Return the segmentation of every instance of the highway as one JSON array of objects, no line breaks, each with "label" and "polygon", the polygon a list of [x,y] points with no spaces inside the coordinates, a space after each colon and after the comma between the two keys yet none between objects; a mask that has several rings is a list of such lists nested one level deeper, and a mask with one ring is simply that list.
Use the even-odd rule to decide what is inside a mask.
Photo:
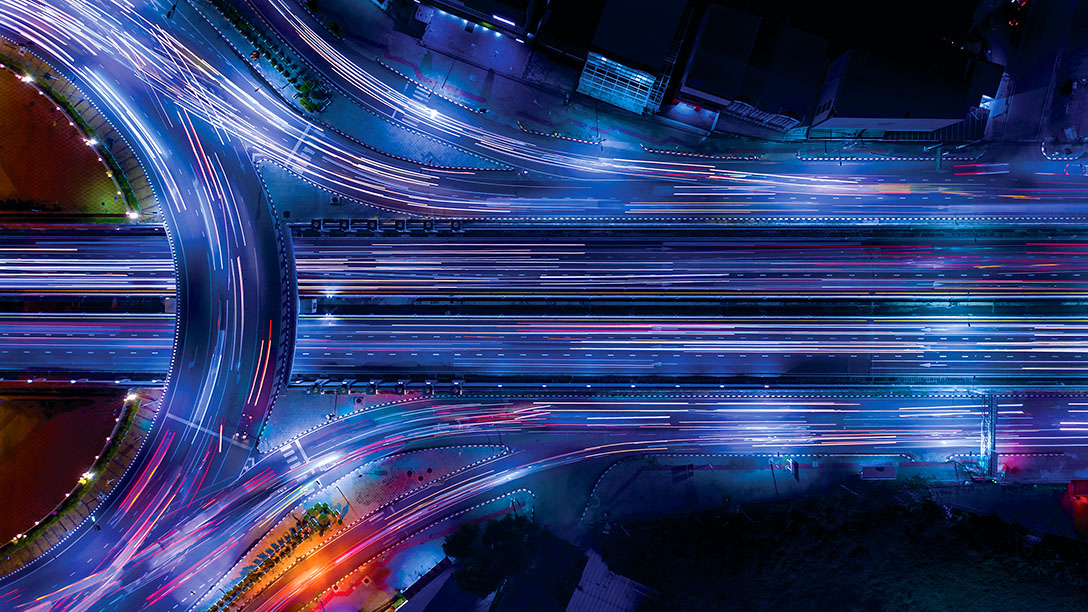
[{"label": "highway", "polygon": [[1088,335],[1088,319],[1050,318],[991,319],[948,316],[897,318],[827,317],[823,318],[735,317],[727,319],[691,317],[459,317],[326,316],[300,318],[294,375],[332,374],[429,373],[467,376],[532,378],[546,382],[549,376],[599,377],[639,379],[655,376],[671,377],[804,376],[833,378],[837,376],[957,376],[961,377],[1080,378],[1088,369],[1082,350]]},{"label": "highway", "polygon": [[63,375],[89,372],[106,373],[139,372],[164,376],[169,368],[174,339],[174,317],[167,315],[158,316],[118,314],[34,314],[28,315],[2,314],[0,318],[0,361],[5,371],[55,372]]},{"label": "highway", "polygon": [[[979,175],[975,168],[952,169],[952,176],[929,176],[930,162],[855,163],[846,165],[801,159],[794,153],[759,162],[676,161],[622,149],[585,148],[552,140],[538,142],[474,126],[479,115],[442,103],[440,110],[422,105],[379,78],[333,48],[305,14],[296,15],[297,5],[256,3],[257,9],[333,83],[380,115],[409,117],[422,131],[433,132],[516,169],[512,171],[443,172],[379,154],[383,142],[360,143],[319,122],[315,125],[272,94],[214,28],[214,24],[184,5],[174,12],[168,37],[155,28],[162,18],[159,8],[72,1],[57,5],[36,2],[14,3],[1,25],[17,31],[40,28],[43,51],[65,58],[85,47],[99,54],[89,63],[113,76],[102,85],[100,76],[87,77],[116,106],[114,89],[129,81],[150,85],[152,95],[180,106],[190,116],[237,140],[253,159],[281,165],[319,186],[386,211],[425,216],[497,219],[611,219],[621,222],[655,219],[688,222],[700,219],[745,223],[978,224],[1082,224],[1088,217],[1083,204],[1088,178],[1063,175],[1065,164],[1016,153],[1003,174]],[[173,113],[155,112],[139,121],[180,132],[185,124]],[[212,157],[201,176],[219,196]],[[145,142],[152,155],[166,150]],[[73,20],[70,11],[80,12],[85,19]],[[85,69],[70,62],[73,74]],[[139,115],[124,107],[122,116]]]},{"label": "highway", "polygon": [[[691,377],[727,380],[734,377],[803,377],[833,381],[837,377],[946,377],[1067,381],[1080,379],[1088,369],[1082,348],[1088,340],[1088,319],[1061,317],[970,317],[950,315],[908,317],[643,317],[341,316],[300,316],[293,373],[294,377],[391,375],[502,380],[629,379]],[[7,372],[54,373],[62,378],[70,373],[113,372],[164,374],[169,363],[174,318],[169,315],[6,315],[0,318],[0,350]]]},{"label": "highway", "polygon": [[49,229],[33,231],[0,231],[0,294],[20,295],[27,299],[42,296],[82,296],[95,295],[120,296],[148,295],[163,296],[176,294],[174,265],[168,242],[163,232],[140,228],[123,227],[80,231]]},{"label": "highway", "polygon": [[[414,130],[522,171],[515,173],[467,171],[455,173],[421,170],[422,179],[432,186],[425,199],[388,184],[380,192],[354,189],[360,178],[351,175],[352,165],[327,159],[329,144],[312,143],[305,163],[283,162],[296,173],[340,193],[395,210],[427,215],[497,218],[672,218],[677,221],[713,219],[741,222],[917,224],[940,223],[1082,223],[1085,177],[1066,176],[1066,163],[1038,164],[1038,158],[990,147],[987,154],[1000,163],[988,164],[984,160],[949,163],[950,176],[926,176],[933,162],[842,163],[794,153],[754,163],[672,158],[667,160],[641,152],[634,142],[575,143],[530,137],[510,125],[433,97],[424,104],[404,93],[405,81],[356,47],[337,44],[315,17],[294,0],[255,0],[242,9],[257,22],[265,24],[301,55],[339,92],[396,126]],[[397,165],[396,158],[386,157],[386,164]],[[371,143],[380,152],[384,143]]]},{"label": "highway", "polygon": [[[2,605],[19,611],[188,610],[215,593],[215,584],[250,544],[313,488],[378,457],[437,443],[469,443],[501,431],[520,452],[422,493],[330,544],[331,558],[292,570],[249,609],[303,609],[348,570],[459,511],[569,465],[602,470],[614,458],[649,452],[739,452],[814,449],[934,458],[979,451],[977,400],[956,396],[857,402],[816,392],[775,401],[685,397],[682,390],[654,400],[442,398],[401,401],[312,429],[295,443],[310,459],[294,466],[285,452],[257,453],[254,444],[288,374],[586,377],[587,385],[600,376],[919,376],[935,370],[974,386],[974,378],[1078,383],[1085,322],[1079,309],[1081,241],[1011,240],[975,246],[952,234],[943,245],[872,243],[833,247],[828,240],[746,240],[725,246],[706,240],[616,241],[566,237],[529,251],[519,241],[441,244],[437,241],[399,242],[397,255],[386,240],[325,241],[299,253],[297,288],[292,241],[262,186],[253,162],[279,164],[316,185],[387,213],[506,222],[690,223],[939,227],[1082,226],[1088,219],[1088,178],[1063,174],[1064,163],[1040,159],[1037,147],[988,150],[986,156],[1010,156],[1002,173],[986,176],[967,166],[936,174],[932,161],[835,164],[781,152],[760,162],[675,161],[621,147],[571,145],[526,137],[444,104],[421,105],[371,73],[352,49],[345,55],[297,4],[281,0],[253,1],[253,10],[344,94],[382,115],[507,166],[509,170],[449,172],[390,157],[381,142],[360,142],[324,123],[335,119],[302,114],[268,88],[218,30],[224,22],[203,5],[85,0],[6,0],[0,3],[0,35],[24,42],[72,80],[128,139],[151,178],[166,223],[166,245],[84,243],[73,252],[48,242],[13,242],[22,262],[5,250],[0,295],[178,295],[178,314],[8,313],[0,317],[4,374],[116,371],[124,367],[168,377],[157,419],[138,460],[96,517],[100,532],[85,522],[37,564],[1,580]],[[295,315],[298,296],[543,296],[615,297],[623,288],[671,297],[690,289],[714,298],[751,294],[798,298],[886,294],[898,298],[1051,296],[1054,311],[1019,317],[979,317],[960,314],[736,317],[564,315]],[[1035,411],[1006,399],[999,448],[1073,449],[1084,444],[1072,394]],[[336,272],[327,269],[334,256],[346,260]],[[110,257],[128,272],[107,269]]]},{"label": "highway", "polygon": [[[510,380],[587,379],[795,377],[808,380],[875,377],[943,377],[1052,380],[1081,377],[1086,321],[1076,317],[1086,292],[1085,243],[1062,233],[1024,231],[1016,239],[978,230],[947,237],[885,235],[851,236],[844,230],[799,230],[767,236],[753,230],[725,236],[675,238],[647,228],[637,231],[572,231],[562,240],[548,240],[533,232],[503,236],[294,237],[299,296],[317,299],[331,314],[300,317],[293,372],[294,376],[392,376]],[[174,320],[171,315],[137,314],[19,313],[0,318],[0,349],[6,372],[58,375],[114,372],[161,377],[169,369]],[[43,286],[48,294],[76,296],[166,283],[169,257],[164,237],[153,232],[116,239],[117,232],[103,231],[91,238],[44,232],[23,234],[0,279],[0,286],[15,292]],[[618,299],[636,305],[647,299],[684,300],[718,301],[779,299],[779,303],[721,316],[690,314],[621,316],[587,315],[572,309],[576,301]],[[355,312],[386,303],[409,309],[404,299],[427,299],[479,305],[472,315],[339,314],[346,304]],[[1003,308],[1030,298],[1030,309],[1015,316],[950,310],[947,300],[995,300]],[[504,315],[504,303],[564,298],[569,315],[549,310]],[[884,312],[869,303],[917,303],[909,314]],[[812,298],[838,299],[834,311],[814,308]],[[130,251],[143,255],[142,266],[130,267],[121,254]]]},{"label": "highway", "polygon": [[588,237],[572,231],[560,238],[411,238],[298,237],[294,240],[300,297],[347,299],[392,296],[488,297],[510,299],[523,297],[632,298],[656,297],[711,298],[745,297],[903,299],[965,297],[1083,297],[1088,294],[1088,242],[1048,238],[1044,233],[1019,240],[989,238],[984,231],[936,237],[839,237],[842,231],[809,229],[778,232],[776,236],[753,237],[754,231],[686,239],[647,229],[633,236],[609,236],[604,231]]},{"label": "highway", "polygon": [[[699,395],[679,393],[664,399],[539,394],[528,400],[494,394],[480,397],[399,400],[329,422],[268,452],[247,476],[244,487],[281,500],[280,491],[296,491],[320,472],[326,481],[340,477],[356,467],[400,449],[449,444],[493,443],[497,440],[518,451],[423,489],[330,539],[309,563],[290,568],[245,608],[269,610],[288,601],[302,602],[332,585],[342,575],[390,548],[404,548],[421,534],[406,526],[430,526],[462,508],[499,496],[573,465],[599,472],[616,460],[651,450],[662,452],[763,454],[777,452],[829,461],[857,460],[851,453],[870,454],[875,461],[904,460],[943,462],[951,456],[968,454],[977,449],[980,415],[986,404],[979,395],[962,393],[889,395],[748,393]],[[996,403],[1003,429],[1009,431],[1008,452],[1022,451],[1021,442],[1030,441],[1034,449],[1066,448],[1085,442],[1085,432],[1063,431],[1056,421],[1075,416],[1084,404],[1082,393],[1001,394]],[[232,509],[232,515],[246,517],[245,508],[257,504],[249,497]],[[1033,426],[1042,427],[1044,418],[1056,420],[1040,430],[1023,425],[1038,416]],[[1012,453],[1001,460],[1015,466],[1018,460]],[[584,492],[572,504],[589,504]]]},{"label": "highway", "polygon": [[[851,230],[796,229],[757,237],[755,231],[720,232],[716,237],[665,236],[665,231],[647,228],[637,231],[567,231],[561,240],[530,233],[522,237],[464,236],[426,237],[298,237],[293,238],[299,297],[338,300],[414,297],[519,299],[528,297],[623,298],[861,298],[865,299],[1030,298],[1084,298],[1088,293],[1088,242],[1049,231],[1027,232],[1023,238],[995,238],[992,231],[969,231],[930,237],[892,235],[859,237]],[[175,292],[173,265],[165,236],[142,229],[137,233],[127,229],[82,236],[53,230],[4,235],[0,255],[0,294],[30,296],[169,296]]]},{"label": "highway", "polygon": [[[636,232],[571,230],[563,240],[548,240],[530,231],[522,237],[481,236],[295,237],[293,241],[299,296],[317,299],[331,314],[299,317],[294,376],[394,376],[506,380],[591,379],[791,377],[808,380],[875,377],[941,377],[1056,380],[1081,376],[1086,321],[1076,317],[1086,292],[1085,244],[1069,234],[1023,231],[1016,239],[978,230],[947,237],[880,235],[855,237],[842,230],[798,230],[769,236],[753,231],[713,237],[671,237],[647,228]],[[137,314],[19,313],[0,317],[0,349],[6,372],[58,375],[113,372],[162,377],[169,369],[174,321],[172,315]],[[164,292],[169,279],[167,240],[153,232],[116,238],[117,232],[104,231],[91,238],[44,232],[23,234],[0,279],[0,286],[17,293],[43,286],[50,295],[93,295],[101,291]],[[778,304],[722,316],[671,315],[588,316],[571,309],[576,301],[618,299],[636,305],[645,300],[779,300]],[[346,305],[359,309],[425,298],[479,305],[473,315],[403,315],[338,313]],[[1030,311],[1008,316],[951,310],[946,300],[995,300],[1002,307],[1032,299]],[[504,302],[565,298],[570,316],[556,310],[503,315]],[[875,311],[868,304],[890,301],[917,303],[909,315]],[[836,312],[814,308],[812,298],[837,299]],[[142,266],[130,267],[123,252],[141,253]]]}]

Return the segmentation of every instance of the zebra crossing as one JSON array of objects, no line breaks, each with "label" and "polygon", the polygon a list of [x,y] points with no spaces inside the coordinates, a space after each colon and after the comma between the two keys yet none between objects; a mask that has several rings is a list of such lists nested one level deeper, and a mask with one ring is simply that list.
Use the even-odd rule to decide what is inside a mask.
[{"label": "zebra crossing", "polygon": [[419,102],[424,103],[429,102],[432,92],[428,89],[414,84],[410,84],[412,90],[410,97]]},{"label": "zebra crossing", "polygon": [[287,446],[282,452],[290,468],[293,469],[306,462],[308,458],[297,440],[292,444]]}]

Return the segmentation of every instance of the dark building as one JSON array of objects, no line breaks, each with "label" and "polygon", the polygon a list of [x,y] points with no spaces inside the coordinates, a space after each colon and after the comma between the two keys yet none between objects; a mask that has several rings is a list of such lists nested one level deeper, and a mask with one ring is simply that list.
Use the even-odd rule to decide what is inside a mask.
[{"label": "dark building", "polygon": [[693,105],[708,107],[772,127],[788,129],[810,118],[827,64],[828,40],[793,27],[720,5],[712,5],[707,11],[699,27],[677,94],[679,99]]},{"label": "dark building", "polygon": [[761,21],[760,17],[734,10],[725,6],[715,5],[709,8],[699,27],[686,68],[680,90],[681,94],[710,106],[723,105],[742,96],[745,75]]},{"label": "dark building", "polygon": [[540,16],[546,3],[544,0],[429,0],[429,3],[476,23],[480,23],[521,36],[535,31],[539,23]]},{"label": "dark building", "polygon": [[945,70],[921,67],[868,52],[854,50],[845,53],[833,62],[828,70],[811,127],[823,129],[850,130],[935,131],[963,120],[971,110],[980,107],[983,95],[994,96],[1004,70],[998,65],[976,58],[964,58],[959,62],[948,62]]},{"label": "dark building", "polygon": [[608,0],[601,14],[578,86],[579,92],[634,112],[655,112],[660,105],[677,57],[692,10],[685,0]]}]

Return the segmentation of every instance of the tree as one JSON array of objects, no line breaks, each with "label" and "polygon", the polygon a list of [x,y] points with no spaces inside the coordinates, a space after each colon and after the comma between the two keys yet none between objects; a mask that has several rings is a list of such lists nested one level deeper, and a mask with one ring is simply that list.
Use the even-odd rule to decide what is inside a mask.
[{"label": "tree", "polygon": [[457,531],[446,538],[442,550],[459,564],[455,576],[458,585],[465,591],[482,597],[498,589],[508,577],[529,569],[537,552],[537,545],[540,528],[535,522],[524,516],[508,515],[502,519],[488,521],[482,532],[477,524],[463,524]]},{"label": "tree", "polygon": [[442,547],[444,553],[451,558],[458,559],[467,557],[474,554],[474,549],[479,543],[480,529],[479,525],[472,523],[465,523],[460,526],[457,531],[446,537]]}]

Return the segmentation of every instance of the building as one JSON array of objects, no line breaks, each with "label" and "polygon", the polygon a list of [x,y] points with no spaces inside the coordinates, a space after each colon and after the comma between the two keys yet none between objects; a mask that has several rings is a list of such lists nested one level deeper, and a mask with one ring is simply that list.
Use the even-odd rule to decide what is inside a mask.
[{"label": "building", "polygon": [[432,4],[450,13],[466,19],[471,22],[485,25],[497,31],[503,31],[518,37],[524,37],[535,32],[546,4],[545,0],[428,0],[428,4]]},{"label": "building", "polygon": [[644,601],[655,598],[659,593],[646,586],[611,571],[596,551],[590,549],[578,586],[571,596],[565,612],[635,612]]},{"label": "building", "polygon": [[810,119],[827,65],[828,40],[806,31],[722,5],[711,5],[705,13],[693,43],[676,97],[680,101],[726,113],[764,126],[785,130]]},{"label": "building", "polygon": [[577,89],[581,93],[636,113],[655,113],[660,106],[693,10],[685,0],[608,0],[599,19]]},{"label": "building", "polygon": [[680,89],[681,95],[687,100],[691,100],[706,106],[723,106],[742,96],[745,75],[761,21],[760,17],[737,11],[721,5],[713,5],[708,9],[697,31],[692,50],[686,65]]},{"label": "building", "polygon": [[959,63],[951,62],[944,64],[948,69],[940,70],[925,68],[865,51],[853,50],[843,54],[833,62],[827,72],[812,123],[813,128],[836,130],[874,130],[932,132],[964,120],[971,111],[980,107],[983,96],[995,96],[1002,74],[1002,67],[981,59],[968,58]]}]

